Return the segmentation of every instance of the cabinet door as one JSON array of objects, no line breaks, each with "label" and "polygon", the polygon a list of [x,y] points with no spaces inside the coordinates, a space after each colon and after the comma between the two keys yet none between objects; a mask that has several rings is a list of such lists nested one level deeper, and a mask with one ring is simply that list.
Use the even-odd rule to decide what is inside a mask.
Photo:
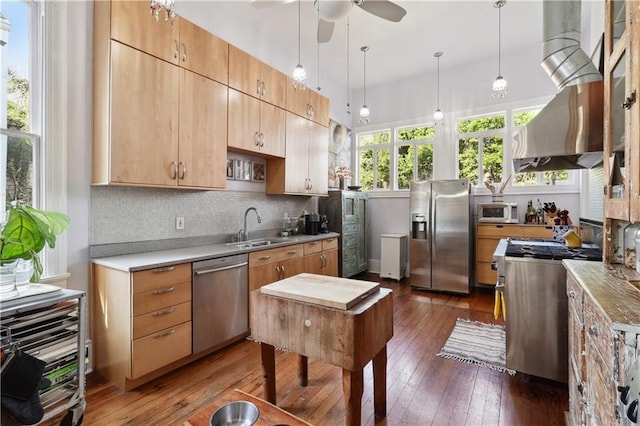
[{"label": "cabinet door", "polygon": [[259,99],[261,92],[261,62],[247,53],[230,44],[229,47],[229,69],[228,86]]},{"label": "cabinet door", "polygon": [[628,4],[633,5],[630,12],[632,18],[628,21],[632,22],[633,31],[631,37],[629,52],[631,52],[630,62],[631,61],[630,71],[631,75],[627,97],[635,92],[636,100],[630,107],[627,112],[630,122],[629,132],[630,134],[629,143],[630,169],[630,222],[640,222],[640,9],[637,2],[631,2]]},{"label": "cabinet door", "polygon": [[328,189],[328,129],[325,127],[310,121],[308,164],[308,176],[310,184],[309,194],[320,195],[327,195]]},{"label": "cabinet door", "polygon": [[179,160],[178,174],[179,185],[209,188],[224,188],[226,184],[226,153],[227,127],[227,87],[219,83],[181,68],[180,99]]},{"label": "cabinet door", "polygon": [[305,87],[305,89],[295,88],[292,83],[292,79],[287,76],[286,93],[286,110],[302,117],[309,118],[309,104],[308,100],[309,92]]},{"label": "cabinet door", "polygon": [[304,272],[315,274],[324,274],[324,257],[322,252],[318,252],[304,257]]},{"label": "cabinet door", "polygon": [[338,249],[331,250],[325,251],[323,253],[325,257],[325,265],[323,270],[323,274],[325,275],[337,277],[338,275]]},{"label": "cabinet door", "polygon": [[227,143],[228,147],[257,152],[259,151],[260,109],[260,101],[236,90],[229,89],[228,103],[229,107],[228,123],[228,136]]},{"label": "cabinet door", "polygon": [[173,23],[165,20],[165,16],[162,12],[157,22],[150,12],[149,3],[141,1],[111,1],[111,38],[169,62],[178,64],[178,36],[180,20],[176,18]]},{"label": "cabinet door", "polygon": [[277,106],[281,108],[285,108],[286,104],[287,76],[279,71],[263,63],[261,65],[261,83],[262,85],[260,93],[262,100]]},{"label": "cabinet door", "polygon": [[329,123],[329,100],[323,96],[318,93],[313,91],[309,91],[309,102],[311,109],[311,119],[315,122],[323,126],[328,127]]},{"label": "cabinet door", "polygon": [[180,22],[179,29],[180,66],[226,85],[228,81],[229,70],[228,65],[228,43],[189,21],[182,18],[178,18]]},{"label": "cabinet door", "polygon": [[369,232],[368,227],[368,198],[366,194],[362,193],[358,193],[356,196],[356,213],[357,217],[356,221],[357,237],[357,261],[359,272],[364,271],[368,269],[368,236]]},{"label": "cabinet door", "polygon": [[[285,181],[285,192],[297,194],[305,194],[308,175],[309,126],[308,120],[288,112],[286,114],[286,142]],[[325,152],[325,161],[328,157]]]},{"label": "cabinet door", "polygon": [[279,279],[279,264],[272,263],[270,264],[262,265],[254,267],[249,268],[249,292],[253,291],[267,284],[273,283]]},{"label": "cabinet door", "polygon": [[167,186],[176,185],[175,173],[177,165],[178,151],[178,96],[179,68],[173,65],[114,41],[111,41],[111,87],[110,124],[111,132],[109,161],[110,167],[110,182],[149,185],[160,185]]},{"label": "cabinet door", "polygon": [[277,157],[285,157],[285,144],[286,124],[285,111],[279,107],[263,102],[259,102],[260,116],[260,131],[261,135],[259,147],[260,152]]},{"label": "cabinet door", "polygon": [[284,272],[283,278],[288,278],[299,274],[305,272],[305,264],[304,257],[298,257],[282,262],[283,274]]}]

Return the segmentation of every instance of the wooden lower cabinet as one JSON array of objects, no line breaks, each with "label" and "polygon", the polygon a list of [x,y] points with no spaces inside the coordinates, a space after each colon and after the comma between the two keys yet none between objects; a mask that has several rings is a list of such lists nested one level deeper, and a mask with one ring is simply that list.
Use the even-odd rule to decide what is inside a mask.
[{"label": "wooden lower cabinet", "polygon": [[497,281],[497,272],[491,269],[491,264],[493,260],[493,254],[500,240],[501,239],[510,237],[515,238],[532,238],[551,239],[553,235],[552,227],[547,225],[528,225],[506,224],[498,224],[478,223],[476,230],[476,282],[484,284],[495,285]]},{"label": "wooden lower cabinet", "polygon": [[332,276],[338,276],[338,238],[336,237],[324,240],[305,243],[304,248],[304,272]]},{"label": "wooden lower cabinet", "polygon": [[249,253],[249,290],[250,292],[259,288],[264,285],[304,272],[304,253],[302,244],[293,245]]},{"label": "wooden lower cabinet", "polygon": [[94,366],[99,373],[122,389],[129,390],[157,376],[156,372],[164,372],[164,368],[191,355],[192,348],[191,297],[191,262],[172,266],[129,273],[97,264],[93,264],[92,301],[92,337],[94,344]]},{"label": "wooden lower cabinet", "polygon": [[636,327],[617,324],[615,329],[609,315],[604,312],[602,306],[602,297],[618,297],[615,291],[605,295],[599,292],[595,298],[590,291],[585,291],[579,281],[569,272],[567,278],[567,291],[569,302],[569,425],[627,425],[627,407],[620,400],[620,387],[625,386],[626,374],[640,358],[640,349],[638,345],[640,335]]}]

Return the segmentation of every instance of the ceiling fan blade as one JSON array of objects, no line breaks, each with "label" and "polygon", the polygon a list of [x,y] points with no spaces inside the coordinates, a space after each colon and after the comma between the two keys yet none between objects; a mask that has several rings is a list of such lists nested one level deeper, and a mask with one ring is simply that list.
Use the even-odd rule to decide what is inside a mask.
[{"label": "ceiling fan blade", "polygon": [[261,9],[268,8],[285,4],[286,4],[291,2],[295,0],[251,0],[251,5],[257,9]]},{"label": "ceiling fan blade", "polygon": [[318,21],[317,40],[320,44],[321,43],[329,42],[331,40],[334,29],[335,23],[333,22],[327,21],[321,18]]},{"label": "ceiling fan blade", "polygon": [[356,1],[355,4],[366,11],[381,18],[394,22],[400,22],[406,14],[406,10],[400,6],[388,0],[361,0],[361,2]]}]

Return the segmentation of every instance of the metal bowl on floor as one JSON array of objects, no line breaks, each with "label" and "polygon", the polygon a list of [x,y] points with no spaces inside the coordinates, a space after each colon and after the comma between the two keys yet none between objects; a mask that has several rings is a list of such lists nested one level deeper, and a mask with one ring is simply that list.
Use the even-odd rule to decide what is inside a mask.
[{"label": "metal bowl on floor", "polygon": [[221,407],[210,417],[210,426],[251,426],[255,424],[259,417],[259,411],[255,404],[248,401],[234,401]]}]

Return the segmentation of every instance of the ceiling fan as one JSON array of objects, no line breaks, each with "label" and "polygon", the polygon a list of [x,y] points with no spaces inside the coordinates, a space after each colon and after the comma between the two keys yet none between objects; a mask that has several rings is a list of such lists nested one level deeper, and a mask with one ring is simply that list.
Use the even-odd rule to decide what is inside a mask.
[{"label": "ceiling fan", "polygon": [[[406,14],[406,10],[400,6],[388,0],[314,0],[314,8],[318,8],[319,18],[317,40],[321,43],[327,42],[331,39],[336,21],[346,17],[349,13],[353,6],[359,7],[367,12],[384,19],[394,22],[400,22]],[[295,0],[251,0],[251,4],[257,8],[264,8],[289,3]]]}]

